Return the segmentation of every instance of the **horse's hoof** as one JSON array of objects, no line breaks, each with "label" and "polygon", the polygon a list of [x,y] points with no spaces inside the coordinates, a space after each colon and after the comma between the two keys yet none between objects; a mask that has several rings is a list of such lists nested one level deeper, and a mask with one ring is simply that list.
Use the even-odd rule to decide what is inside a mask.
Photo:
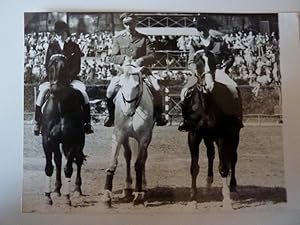
[{"label": "horse's hoof", "polygon": [[53,205],[53,202],[51,198],[45,198],[44,203],[46,205],[51,205],[49,206]]},{"label": "horse's hoof", "polygon": [[60,197],[61,195],[60,191],[54,191],[52,194],[53,197]]},{"label": "horse's hoof", "polygon": [[126,198],[124,197],[133,197],[133,190],[131,189],[126,189],[128,188],[124,189],[123,188],[122,197]]},{"label": "horse's hoof", "polygon": [[63,204],[66,205],[71,206],[71,204],[70,195],[64,195],[63,198]]},{"label": "horse's hoof", "polygon": [[75,190],[73,195],[74,197],[78,197],[82,196],[82,192],[78,190]]},{"label": "horse's hoof", "polygon": [[130,202],[132,201],[134,196],[133,195],[133,190],[131,189],[123,189],[122,195],[120,200],[123,202]]},{"label": "horse's hoof", "polygon": [[112,201],[110,200],[108,201],[102,201],[104,208],[108,209],[112,208]]},{"label": "horse's hoof", "polygon": [[134,195],[133,204],[135,206],[140,205],[144,205],[145,203],[145,193],[143,192],[134,192],[133,195]]},{"label": "horse's hoof", "polygon": [[198,208],[197,205],[198,207],[197,202],[198,201],[194,200],[192,201],[191,201],[187,203],[187,207],[193,209],[197,209]]},{"label": "horse's hoof", "polygon": [[223,199],[222,205],[222,209],[225,210],[232,210],[233,208],[232,204],[232,200],[230,199]]},{"label": "horse's hoof", "polygon": [[103,194],[102,199],[101,199],[103,204],[105,208],[111,208],[112,206],[112,195],[111,191],[107,190],[105,190]]},{"label": "horse's hoof", "polygon": [[196,201],[197,197],[197,193],[193,191],[190,193],[190,199],[189,200],[190,202],[195,201]]},{"label": "horse's hoof", "polygon": [[145,202],[144,199],[134,199],[133,202],[134,207],[135,206],[140,205],[144,205]]},{"label": "horse's hoof", "polygon": [[231,203],[223,203],[222,206],[222,210],[227,211],[232,211],[233,209],[233,207]]}]

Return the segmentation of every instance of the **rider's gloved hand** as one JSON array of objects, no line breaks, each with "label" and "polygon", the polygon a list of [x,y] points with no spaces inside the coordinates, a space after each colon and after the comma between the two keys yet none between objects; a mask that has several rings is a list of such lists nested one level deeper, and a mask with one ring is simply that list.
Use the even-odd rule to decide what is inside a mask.
[{"label": "rider's gloved hand", "polygon": [[142,67],[144,63],[144,61],[143,57],[139,57],[141,58],[136,59],[136,61],[135,61],[138,66]]}]

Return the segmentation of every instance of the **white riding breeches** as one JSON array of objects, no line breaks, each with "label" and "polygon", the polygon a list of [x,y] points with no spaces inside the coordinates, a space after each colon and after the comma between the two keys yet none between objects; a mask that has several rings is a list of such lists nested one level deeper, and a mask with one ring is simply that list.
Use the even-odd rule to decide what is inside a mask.
[{"label": "white riding breeches", "polygon": [[[73,88],[80,91],[81,92],[84,99],[84,104],[88,104],[89,102],[89,98],[87,93],[86,92],[86,88],[83,82],[82,82],[78,80],[73,80],[70,84]],[[36,105],[41,107],[43,103],[44,97],[47,92],[50,88],[50,82],[43,82],[39,87],[39,93],[36,101]]]},{"label": "white riding breeches", "polygon": [[[234,97],[234,98],[238,98],[237,86],[238,86],[236,82],[229,77],[225,72],[223,68],[222,70],[217,69],[215,73],[215,81],[224,84],[230,90]],[[180,95],[181,101],[183,101],[185,97],[185,94],[187,90],[198,82],[198,79],[195,77],[197,76],[192,76],[188,78],[188,82],[187,83],[183,88]]]},{"label": "white riding breeches", "polygon": [[233,86],[236,88],[238,86],[236,82],[228,76],[229,75],[225,73],[224,69],[221,70],[217,69],[215,73],[215,81],[216,81],[223,84]]},{"label": "white riding breeches", "polygon": [[[110,83],[107,88],[106,95],[107,98],[110,98],[114,96],[118,88],[118,85],[122,86],[122,75],[118,76],[116,76],[111,79]],[[154,90],[159,91],[160,89],[160,87],[157,80],[154,76],[150,75],[147,75],[147,76],[144,80],[146,83],[154,88]]]},{"label": "white riding breeches", "polygon": [[44,98],[45,95],[50,88],[50,82],[45,82],[41,84],[40,83],[39,89],[39,93],[36,101],[36,105],[40,107],[42,106]]},{"label": "white riding breeches", "polygon": [[238,92],[236,88],[238,87],[237,83],[232,79],[225,73],[224,69],[221,70],[217,69],[215,73],[215,81],[216,81],[225,85],[230,91],[233,95],[234,98],[239,98]]},{"label": "white riding breeches", "polygon": [[70,83],[73,88],[80,91],[81,92],[84,99],[84,104],[88,104],[89,103],[89,99],[88,95],[86,91],[86,88],[83,82],[78,80],[74,80]]},{"label": "white riding breeches", "polygon": [[106,95],[107,99],[108,98],[114,97],[113,96],[115,93],[120,82],[120,78],[121,80],[120,76],[116,76],[112,78],[107,88]]}]

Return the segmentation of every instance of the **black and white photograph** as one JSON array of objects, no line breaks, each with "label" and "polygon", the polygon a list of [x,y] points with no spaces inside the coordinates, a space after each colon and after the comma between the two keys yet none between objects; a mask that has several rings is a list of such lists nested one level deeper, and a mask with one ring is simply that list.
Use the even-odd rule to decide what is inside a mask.
[{"label": "black and white photograph", "polygon": [[107,213],[146,214],[220,212],[246,212],[250,210],[275,209],[286,207],[287,202],[283,142],[282,80],[285,75],[281,73],[279,22],[277,13],[258,14],[142,12],[135,11],[113,12],[24,12],[24,103],[22,212],[44,214],[96,214]]}]

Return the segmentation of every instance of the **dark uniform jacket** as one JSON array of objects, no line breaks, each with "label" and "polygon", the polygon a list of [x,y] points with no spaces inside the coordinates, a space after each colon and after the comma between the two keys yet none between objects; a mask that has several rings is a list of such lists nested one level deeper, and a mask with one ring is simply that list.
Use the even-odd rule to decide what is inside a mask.
[{"label": "dark uniform jacket", "polygon": [[[200,41],[202,40],[198,41],[192,40],[191,45],[189,49],[189,55],[188,64],[189,68],[193,71],[195,66],[193,60],[195,52],[202,49],[204,50],[211,51],[215,56],[216,61],[217,65],[220,68],[222,66],[226,67],[225,71],[229,69],[232,65],[234,61],[234,57],[227,45],[222,39],[221,37],[215,37],[211,36],[211,38],[210,42],[208,46],[206,46]],[[226,63],[225,64],[225,65],[222,64]]]},{"label": "dark uniform jacket", "polygon": [[126,30],[122,30],[124,31],[119,32],[113,39],[111,62],[119,65],[123,64],[124,60],[126,56],[132,57],[133,59],[137,59],[141,57],[143,58],[143,66],[148,66],[154,63],[155,61],[154,51],[152,47],[152,45],[148,37],[136,31],[133,35],[130,35]]},{"label": "dark uniform jacket", "polygon": [[[67,66],[69,73],[65,75],[68,76],[70,81],[72,80],[79,79],[78,76],[79,73],[81,68],[81,59],[82,53],[78,45],[70,40],[65,42],[62,50],[57,40],[52,40],[49,44],[46,55],[45,62],[46,73],[48,73],[48,68],[50,59],[52,55],[57,54],[62,54],[67,57]],[[46,76],[44,80],[44,81],[48,81],[48,76]]]}]

